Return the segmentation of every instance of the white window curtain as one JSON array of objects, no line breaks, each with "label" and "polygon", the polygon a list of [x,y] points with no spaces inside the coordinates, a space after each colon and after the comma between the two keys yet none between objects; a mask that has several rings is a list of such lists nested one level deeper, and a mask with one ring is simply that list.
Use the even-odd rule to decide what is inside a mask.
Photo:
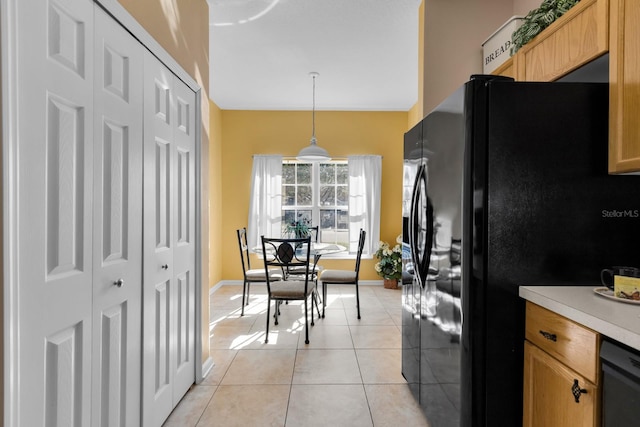
[{"label": "white window curtain", "polygon": [[349,218],[350,252],[356,252],[360,228],[366,230],[366,237],[363,253],[373,255],[380,239],[380,207],[381,191],[382,157],[373,155],[348,156],[349,174]]},{"label": "white window curtain", "polygon": [[254,155],[252,171],[251,196],[249,211],[247,233],[247,243],[250,248],[262,245],[260,239],[262,235],[273,237],[281,235],[282,207],[282,155]]}]

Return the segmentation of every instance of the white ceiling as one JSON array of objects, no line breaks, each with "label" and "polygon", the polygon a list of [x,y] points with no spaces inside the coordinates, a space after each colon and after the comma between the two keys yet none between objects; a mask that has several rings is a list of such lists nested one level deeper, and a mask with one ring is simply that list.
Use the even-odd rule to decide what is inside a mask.
[{"label": "white ceiling", "polygon": [[420,0],[208,0],[210,13],[210,88],[212,100],[222,109],[265,110],[312,110],[312,81],[309,72],[319,72],[316,81],[316,110],[407,111],[416,103],[418,88],[418,9]]}]

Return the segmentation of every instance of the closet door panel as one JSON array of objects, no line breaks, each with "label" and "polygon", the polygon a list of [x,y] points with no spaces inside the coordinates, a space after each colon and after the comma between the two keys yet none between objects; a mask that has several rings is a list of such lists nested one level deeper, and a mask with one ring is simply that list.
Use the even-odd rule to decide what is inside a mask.
[{"label": "closet door panel", "polygon": [[94,148],[94,196],[93,201],[94,229],[93,261],[94,269],[93,327],[92,426],[137,426],[140,422],[142,290],[142,123],[143,105],[142,90],[144,49],[130,34],[100,8],[96,7],[95,23]]},{"label": "closet door panel", "polygon": [[173,139],[173,75],[151,53],[144,56],[145,63],[144,100],[144,176],[143,273],[144,277],[143,290],[143,422],[145,426],[160,426],[174,407],[172,386],[175,373],[175,311],[177,291],[175,287],[173,253],[174,229],[172,225],[174,210],[172,201],[175,193],[173,164],[176,157]]},{"label": "closet door panel", "polygon": [[177,293],[176,352],[176,377],[174,383],[174,405],[176,405],[194,381],[195,363],[195,348],[194,344],[195,330],[195,287],[194,283],[195,273],[195,131],[195,93],[176,77],[174,80],[175,106],[174,138],[176,147],[175,172],[175,218],[173,223],[175,239],[174,250],[174,259]]},{"label": "closet door panel", "polygon": [[30,2],[17,2],[17,68],[20,72],[15,89],[18,93],[16,182],[18,187],[16,212],[18,220],[17,235],[19,242],[16,258],[19,271],[14,273],[18,283],[17,332],[20,360],[15,389],[19,391],[17,406],[19,423],[25,426],[84,426],[90,423],[92,255],[92,217],[91,212],[92,170],[93,46],[91,42],[93,31],[93,3],[89,0],[49,0],[36,7]]}]

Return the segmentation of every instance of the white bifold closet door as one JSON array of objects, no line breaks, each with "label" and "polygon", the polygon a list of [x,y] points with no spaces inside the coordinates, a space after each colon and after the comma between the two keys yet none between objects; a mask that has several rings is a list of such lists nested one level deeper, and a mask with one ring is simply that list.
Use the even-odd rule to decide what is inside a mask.
[{"label": "white bifold closet door", "polygon": [[195,373],[194,327],[195,317],[195,93],[149,53],[145,57],[144,110],[144,196],[143,325],[143,418],[145,426],[160,426],[194,381]]},{"label": "white bifold closet door", "polygon": [[18,139],[18,270],[19,308],[17,329],[19,334],[18,415],[19,426],[127,426],[140,424],[142,235],[142,49],[135,40],[90,0],[50,0],[43,3],[18,2]]},{"label": "white bifold closet door", "polygon": [[89,1],[59,0],[36,7],[30,2],[18,2],[18,87],[18,162],[17,166],[18,204],[18,280],[19,382],[18,414],[20,426],[90,426],[92,308],[93,140],[93,3]]},{"label": "white bifold closet door", "polygon": [[141,407],[142,250],[142,221],[143,87],[144,47],[100,8],[96,7],[94,38],[95,53],[94,86],[93,236],[93,314],[92,425],[102,427],[131,426],[140,425]]}]

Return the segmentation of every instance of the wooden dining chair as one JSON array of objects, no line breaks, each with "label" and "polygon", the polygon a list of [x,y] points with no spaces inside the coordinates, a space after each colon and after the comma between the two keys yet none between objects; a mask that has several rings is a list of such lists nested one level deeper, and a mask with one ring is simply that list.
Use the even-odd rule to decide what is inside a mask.
[{"label": "wooden dining chair", "polygon": [[[265,343],[268,343],[271,301],[275,301],[274,313],[275,325],[278,325],[279,305],[284,301],[300,300],[304,301],[305,328],[305,343],[309,344],[309,333],[308,329],[309,321],[309,303],[314,303],[315,287],[309,270],[310,258],[310,246],[311,240],[309,236],[302,238],[269,238],[261,236],[262,250],[268,295]],[[292,268],[301,269],[305,272],[296,278],[288,277],[284,280],[271,281],[271,275],[266,272],[272,269],[279,269],[286,271]],[[311,325],[314,325],[313,307],[311,307]],[[307,248],[306,250],[300,248]]]},{"label": "wooden dining chair", "polygon": [[[243,289],[241,315],[242,317],[244,314],[244,307],[249,304],[250,288],[251,283],[266,283],[265,268],[252,269],[251,266],[250,254],[247,242],[246,227],[242,228],[237,230],[237,236],[242,266],[243,276]],[[283,279],[282,269],[271,269],[271,279],[274,281]]]},{"label": "wooden dining chair", "polygon": [[327,298],[327,285],[332,284],[338,284],[343,285],[350,284],[355,285],[356,294],[357,318],[360,319],[359,289],[358,288],[360,264],[366,236],[366,230],[360,229],[358,246],[355,266],[355,270],[344,270],[326,269],[321,272],[319,279],[321,283],[322,291],[322,304],[323,308],[322,313],[322,318],[324,318]]}]

